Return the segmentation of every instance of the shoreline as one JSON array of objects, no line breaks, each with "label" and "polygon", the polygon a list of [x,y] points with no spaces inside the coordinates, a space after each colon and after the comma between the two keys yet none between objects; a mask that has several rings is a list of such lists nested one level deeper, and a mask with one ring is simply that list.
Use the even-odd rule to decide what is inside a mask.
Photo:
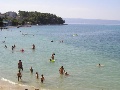
[{"label": "shoreline", "polygon": [[33,86],[24,85],[16,83],[13,82],[3,78],[1,78],[0,83],[0,90],[37,90],[35,89],[39,90],[40,89],[36,88]]}]

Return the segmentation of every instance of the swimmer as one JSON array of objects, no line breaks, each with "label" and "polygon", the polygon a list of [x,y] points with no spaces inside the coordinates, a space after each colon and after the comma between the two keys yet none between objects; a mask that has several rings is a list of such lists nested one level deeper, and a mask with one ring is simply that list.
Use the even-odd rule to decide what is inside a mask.
[{"label": "swimmer", "polygon": [[33,70],[31,66],[30,70],[32,74],[33,72]]},{"label": "swimmer", "polygon": [[63,44],[63,40],[61,42],[60,40],[60,44],[62,42]]},{"label": "swimmer", "polygon": [[18,67],[19,71],[21,68],[23,72],[23,70],[22,61],[20,60],[19,59]]},{"label": "swimmer", "polygon": [[35,45],[33,43],[32,47],[33,45],[32,49],[35,49]]},{"label": "swimmer", "polygon": [[45,79],[42,73],[41,77],[42,75],[41,80],[42,84]]},{"label": "swimmer", "polygon": [[97,66],[101,67],[105,65],[101,65],[100,62]]},{"label": "swimmer", "polygon": [[100,63],[99,66],[101,66]]},{"label": "swimmer", "polygon": [[54,59],[54,57],[55,53],[53,53],[51,57],[52,59],[53,61]]},{"label": "swimmer", "polygon": [[64,74],[65,71],[62,65],[60,69],[59,68],[59,73],[62,74]]},{"label": "swimmer", "polygon": [[24,49],[19,50],[22,52],[24,52]]},{"label": "swimmer", "polygon": [[20,71],[20,69],[18,73],[17,72],[18,80],[18,82],[20,78],[21,80],[22,75]]},{"label": "swimmer", "polygon": [[38,80],[39,77],[38,72],[36,72],[36,77]]},{"label": "swimmer", "polygon": [[5,47],[6,48],[7,48],[6,44]]},{"label": "swimmer", "polygon": [[52,59],[53,60],[54,60],[54,56],[53,53],[51,57]]},{"label": "swimmer", "polygon": [[65,74],[67,77],[69,75],[66,71]]},{"label": "swimmer", "polygon": [[12,46],[12,51],[14,48],[14,46]]}]

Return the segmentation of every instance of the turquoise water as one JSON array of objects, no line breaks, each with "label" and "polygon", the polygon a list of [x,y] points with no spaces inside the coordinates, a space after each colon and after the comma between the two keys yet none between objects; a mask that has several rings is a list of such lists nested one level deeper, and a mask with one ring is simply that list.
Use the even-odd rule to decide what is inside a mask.
[{"label": "turquoise water", "polygon": [[[120,35],[120,26],[118,25],[85,25],[77,24],[79,25],[74,25],[46,26],[34,26],[30,27],[12,28],[7,29],[9,30],[0,31],[0,49],[1,47],[0,54],[0,77],[11,81],[17,83],[24,85],[34,86],[35,87],[47,90],[103,90],[120,90]],[[17,80],[17,76],[16,75],[18,71],[17,64],[20,59],[22,60],[24,69],[22,72],[22,81],[18,82]],[[68,76],[60,75],[58,70],[62,66],[64,66],[66,72],[67,71],[70,75]],[[43,74],[45,78],[45,79],[44,83],[41,83],[40,80],[37,80],[34,73],[38,72],[40,78],[42,73]],[[49,62],[50,57],[53,52],[55,53],[55,57],[56,61],[53,63]],[[31,66],[32,66],[34,70],[32,75],[29,70]],[[11,46],[15,44],[16,48],[12,52]],[[34,43],[36,47],[35,51],[31,49]],[[26,51],[23,53],[19,51],[23,48]],[[97,66],[99,63],[104,66],[100,67]],[[3,48],[6,44],[8,48]],[[72,35],[76,34],[79,36],[74,36]],[[59,42],[63,39],[63,43]],[[5,40],[5,43],[1,42]],[[28,34],[26,35],[21,35],[23,34]],[[53,42],[50,41],[53,40]]]}]

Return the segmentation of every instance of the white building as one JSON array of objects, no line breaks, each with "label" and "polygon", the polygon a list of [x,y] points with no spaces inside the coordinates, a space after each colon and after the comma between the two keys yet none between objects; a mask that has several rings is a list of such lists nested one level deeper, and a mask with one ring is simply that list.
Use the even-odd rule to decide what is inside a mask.
[{"label": "white building", "polygon": [[5,17],[5,14],[1,14],[0,12],[0,17],[3,18]]},{"label": "white building", "polygon": [[13,18],[16,18],[17,14],[16,12],[8,11],[10,12],[6,12],[6,15]]}]

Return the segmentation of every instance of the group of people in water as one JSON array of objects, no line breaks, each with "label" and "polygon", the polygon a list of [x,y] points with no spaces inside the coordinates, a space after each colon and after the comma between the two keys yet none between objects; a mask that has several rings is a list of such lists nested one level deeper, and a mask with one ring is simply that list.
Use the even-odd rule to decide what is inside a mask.
[{"label": "group of people in water", "polygon": [[66,76],[70,75],[66,72],[65,71],[65,70],[63,66],[61,66],[59,70],[59,72],[62,76],[64,73]]},{"label": "group of people in water", "polygon": [[[19,70],[17,74],[18,78],[18,82],[20,80],[22,76],[21,71],[22,70],[23,72],[23,68],[22,61],[20,59],[18,63],[18,68]],[[65,75],[67,76],[70,75],[66,72],[65,71],[64,67],[62,65],[59,70],[59,72],[61,75]],[[42,84],[45,79],[42,73],[41,78],[41,82]],[[37,71],[35,74],[36,74],[36,79],[39,79],[39,75]],[[54,57],[55,53],[53,53],[51,57],[52,60],[54,60]],[[33,68],[31,66],[30,71],[33,75]]]},{"label": "group of people in water", "polygon": [[20,80],[22,76],[21,71],[22,70],[23,71],[22,61],[20,59],[18,63],[18,68],[19,70],[17,74],[18,78],[18,82],[19,80],[19,78]]},{"label": "group of people in water", "polygon": [[[23,71],[23,67],[22,62],[23,61],[19,60],[18,65],[18,73],[17,74],[18,80],[19,82],[22,78],[22,74],[21,71]],[[69,75],[67,72],[66,73],[63,67],[64,66],[61,66],[59,70],[59,72],[62,76],[64,74],[65,75]],[[54,55],[55,57],[55,53],[52,53],[50,61],[51,60],[55,60]],[[45,79],[42,73],[41,78],[41,82],[43,83]],[[15,43],[12,47],[12,53],[16,47]],[[37,71],[35,74],[36,74],[36,79],[39,79],[39,75]],[[33,68],[31,66],[30,71],[32,74],[33,72]],[[32,47],[33,50],[35,50],[35,44],[33,44]],[[20,52],[24,52],[24,49],[21,49]],[[4,48],[7,48],[7,46],[6,44]],[[64,42],[62,41],[61,41],[59,42]]]},{"label": "group of people in water", "polygon": [[[16,45],[14,44],[12,47],[12,51],[15,49]],[[34,51],[35,49],[35,45],[33,43],[32,48]],[[24,51],[23,47],[20,51],[20,52],[24,52]],[[7,48],[7,45],[5,45],[4,48]]]},{"label": "group of people in water", "polygon": [[[17,74],[18,80],[18,82],[21,78],[22,77],[21,70],[23,71],[23,67],[22,62],[23,61],[19,60],[18,65],[18,69],[19,69]],[[42,73],[41,78],[41,80],[42,84],[45,79]],[[37,71],[36,74],[36,78],[39,79],[39,75]],[[30,71],[33,75],[33,68],[31,66]]]},{"label": "group of people in water", "polygon": [[[42,73],[41,78],[41,80],[42,84],[45,79]],[[39,79],[39,75],[37,71],[36,74],[36,78]]]},{"label": "group of people in water", "polygon": [[15,43],[12,47],[12,50],[14,50],[15,46],[16,48]]}]

